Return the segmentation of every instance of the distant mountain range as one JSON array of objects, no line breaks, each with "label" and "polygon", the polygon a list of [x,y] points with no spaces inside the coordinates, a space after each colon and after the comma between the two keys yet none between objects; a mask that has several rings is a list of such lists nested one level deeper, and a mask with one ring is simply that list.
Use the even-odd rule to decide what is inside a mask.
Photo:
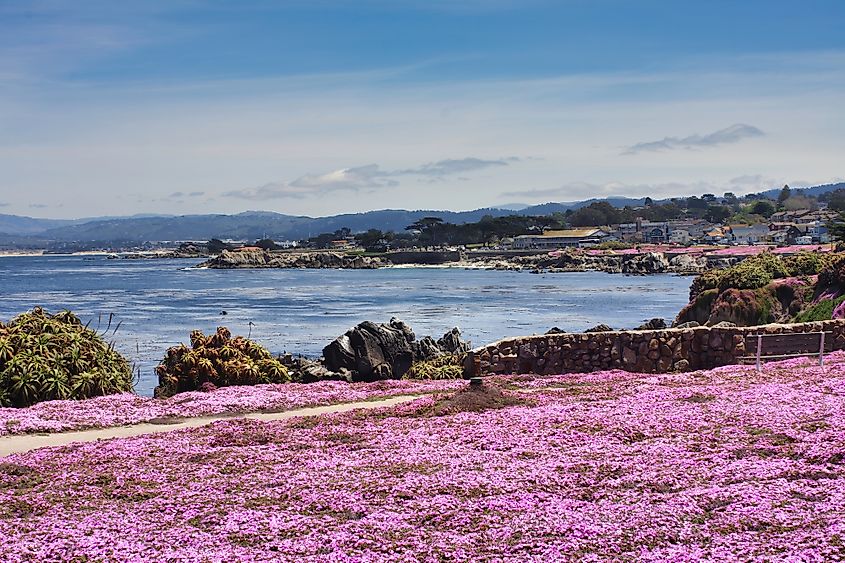
[{"label": "distant mountain range", "polygon": [[[448,222],[459,224],[479,221],[485,214],[497,217],[515,214],[526,215],[545,215],[583,207],[598,201],[605,201],[616,207],[644,205],[644,198],[611,197],[571,202],[548,203],[530,206],[510,204],[501,208],[485,208],[461,212],[437,210],[383,210],[315,218],[260,211],[250,211],[232,215],[217,214],[172,216],[166,215],[139,215],[128,217],[105,217],[71,220],[42,219],[0,214],[0,245],[30,247],[52,243],[82,243],[119,241],[125,243],[220,239],[251,240],[267,237],[277,240],[298,240],[347,227],[354,233],[374,228],[386,231],[402,231],[407,226],[424,217],[437,216]],[[845,189],[845,183],[794,190],[799,193],[815,196],[838,189]],[[763,193],[769,197],[776,198],[780,190],[774,189]]]},{"label": "distant mountain range", "polygon": [[[845,182],[833,184],[828,184],[805,188],[792,188],[791,190],[793,194],[799,194],[813,197],[817,197],[823,194],[840,189],[845,189]],[[762,195],[776,200],[782,189],[783,188],[777,188],[760,193]]]}]

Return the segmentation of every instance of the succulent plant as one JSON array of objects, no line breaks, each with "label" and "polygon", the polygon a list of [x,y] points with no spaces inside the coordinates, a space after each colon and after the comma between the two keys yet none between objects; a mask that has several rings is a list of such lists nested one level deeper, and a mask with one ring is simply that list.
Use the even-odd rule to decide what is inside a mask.
[{"label": "succulent plant", "polygon": [[463,377],[464,372],[463,368],[464,354],[453,354],[440,356],[430,360],[415,362],[402,378],[405,379],[439,380],[448,379],[459,379]]},{"label": "succulent plant", "polygon": [[80,399],[132,390],[133,376],[129,362],[104,340],[102,335],[86,326],[70,310],[51,315],[39,306],[30,311],[17,316],[6,325],[0,323],[0,406],[25,407],[44,400],[65,399]]},{"label": "succulent plant", "polygon": [[288,370],[282,363],[263,347],[255,342],[241,336],[232,337],[230,331],[224,327],[218,327],[214,334],[207,336],[197,329],[190,333],[191,347],[182,344],[169,348],[156,370],[159,380],[159,385],[156,389],[156,396],[170,396],[182,392],[236,385],[252,385],[264,383],[285,383],[291,380]]}]

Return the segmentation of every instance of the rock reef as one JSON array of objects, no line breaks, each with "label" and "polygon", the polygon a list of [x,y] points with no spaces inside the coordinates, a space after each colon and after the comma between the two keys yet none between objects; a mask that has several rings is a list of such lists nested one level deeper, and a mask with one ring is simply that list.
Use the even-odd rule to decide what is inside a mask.
[{"label": "rock reef", "polygon": [[698,274],[714,268],[726,268],[740,261],[744,257],[715,257],[682,254],[673,256],[660,252],[647,252],[632,254],[591,254],[579,251],[567,251],[552,255],[545,253],[529,255],[509,254],[505,253],[476,255],[457,251],[414,251],[394,252],[376,256],[366,256],[327,251],[295,252],[274,252],[263,250],[227,251],[196,266],[202,268],[225,269],[252,268],[305,268],[370,269],[400,265],[444,265],[474,269],[525,271],[536,273],[584,272],[591,271],[632,275],[645,275],[665,273],[686,274]]},{"label": "rock reef", "polygon": [[377,257],[369,257],[332,252],[304,252],[290,253],[272,252],[264,250],[246,251],[232,251],[224,250],[221,254],[198,265],[199,268],[225,269],[256,268],[300,268],[319,269],[324,268],[347,269],[372,269],[388,265],[385,261]]}]

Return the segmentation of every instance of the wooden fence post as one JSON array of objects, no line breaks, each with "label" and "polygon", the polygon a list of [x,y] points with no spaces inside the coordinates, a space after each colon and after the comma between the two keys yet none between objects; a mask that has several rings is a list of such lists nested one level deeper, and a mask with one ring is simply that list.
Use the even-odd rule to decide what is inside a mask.
[{"label": "wooden fence post", "polygon": [[756,363],[756,368],[758,373],[762,372],[761,371],[761,360],[762,338],[762,334],[758,334],[757,337]]}]

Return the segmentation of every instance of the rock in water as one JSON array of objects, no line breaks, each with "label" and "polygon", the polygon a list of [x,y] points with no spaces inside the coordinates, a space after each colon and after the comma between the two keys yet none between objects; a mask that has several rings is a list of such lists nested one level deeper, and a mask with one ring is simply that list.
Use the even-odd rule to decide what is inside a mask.
[{"label": "rock in water", "polygon": [[661,330],[667,328],[667,325],[664,319],[660,318],[654,318],[641,325],[633,330]]},{"label": "rock in water", "polygon": [[599,332],[610,332],[614,329],[608,325],[602,323],[595,326],[589,329],[585,330],[586,333]]},{"label": "rock in water", "polygon": [[407,324],[394,317],[388,324],[379,324],[368,321],[363,322],[351,329],[324,348],[323,353],[325,367],[332,372],[351,371],[353,381],[370,381],[402,377],[415,361],[425,360],[444,355],[465,352],[468,348],[468,344],[460,338],[460,331],[456,328],[449,332],[436,342],[429,336],[416,342],[414,333]]}]

